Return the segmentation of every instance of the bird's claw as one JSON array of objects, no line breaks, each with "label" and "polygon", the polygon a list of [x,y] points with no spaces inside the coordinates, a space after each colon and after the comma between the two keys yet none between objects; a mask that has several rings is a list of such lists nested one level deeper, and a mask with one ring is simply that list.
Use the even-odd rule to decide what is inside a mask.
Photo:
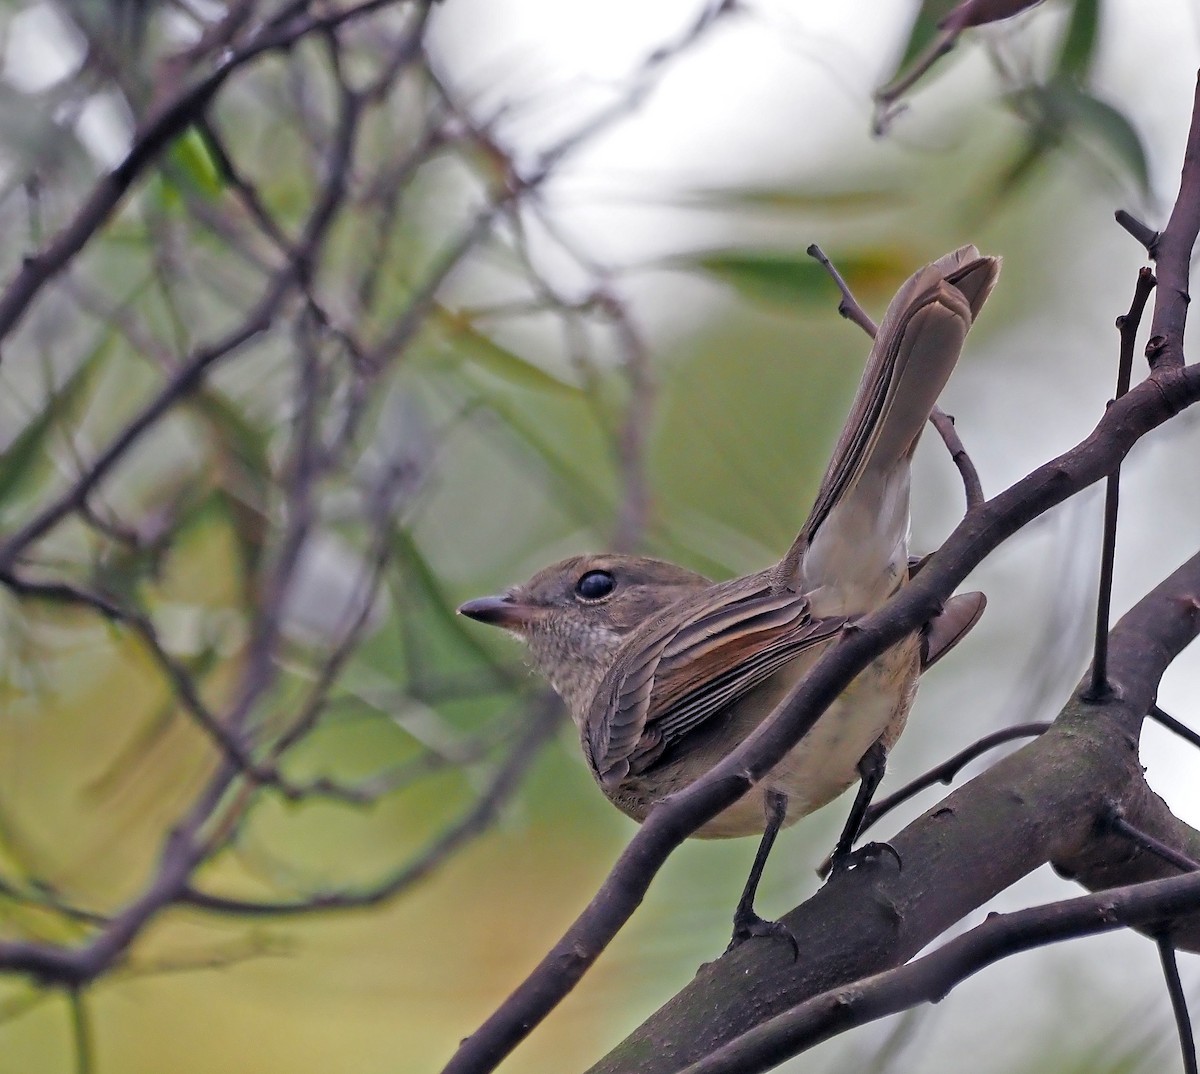
[{"label": "bird's claw", "polygon": [[878,862],[885,856],[890,856],[895,862],[898,871],[902,869],[902,860],[896,849],[886,842],[869,842],[855,850],[837,848],[831,856],[829,873],[830,877],[841,871],[848,871],[860,866]]},{"label": "bird's claw", "polygon": [[792,950],[793,961],[799,961],[799,944],[790,928],[780,921],[766,920],[751,911],[735,917],[733,935],[724,953],[728,954],[747,940],[756,937],[774,938],[786,942]]}]

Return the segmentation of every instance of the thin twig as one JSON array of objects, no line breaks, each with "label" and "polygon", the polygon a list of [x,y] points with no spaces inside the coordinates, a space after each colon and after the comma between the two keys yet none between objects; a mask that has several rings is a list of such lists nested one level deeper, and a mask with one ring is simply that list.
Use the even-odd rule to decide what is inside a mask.
[{"label": "thin twig", "polygon": [[1128,822],[1116,807],[1110,806],[1105,812],[1102,818],[1104,825],[1114,833],[1128,840],[1141,849],[1167,863],[1183,871],[1200,871],[1200,863],[1146,832],[1139,829]]},{"label": "thin twig", "polygon": [[807,254],[817,260],[835,282],[841,294],[838,310],[840,315],[861,327],[870,338],[874,339],[879,327],[858,302],[840,272],[819,246],[814,242],[806,250]]},{"label": "thin twig", "polygon": [[[1118,466],[1107,478],[1101,555],[1091,680],[1082,700],[1103,703],[1110,695],[1107,673],[1107,652],[1119,503],[1120,470]],[[1120,335],[1119,366],[1115,396],[1118,400],[1128,392],[1131,381],[1134,348],[1144,309],[1156,282],[1152,271],[1143,267],[1139,272],[1129,312],[1117,319],[1116,324]]]},{"label": "thin twig", "polygon": [[408,305],[382,340],[371,349],[366,358],[368,368],[377,371],[384,368],[408,346],[430,312],[443,285],[468,254],[490,234],[495,219],[506,202],[515,195],[500,194],[477,211],[467,228],[441,254],[420,286],[409,299]]},{"label": "thin twig", "polygon": [[1160,233],[1147,225],[1139,219],[1124,209],[1119,209],[1114,214],[1115,221],[1142,245],[1151,259],[1156,258]]},{"label": "thin twig", "polygon": [[624,360],[621,366],[629,383],[629,396],[617,445],[622,490],[612,544],[614,551],[631,551],[636,548],[647,528],[651,509],[651,497],[646,471],[646,446],[651,427],[656,393],[648,352],[634,324],[628,307],[614,294],[606,291],[601,297],[601,304],[613,323]]},{"label": "thin twig", "polygon": [[739,10],[738,0],[710,0],[694,20],[673,40],[653,50],[627,80],[623,94],[608,106],[601,109],[542,155],[538,164],[537,173],[539,177],[547,174],[567,157],[608,129],[616,122],[632,113],[649,95],[673,62],[703,41],[721,20]]},{"label": "thin twig", "polygon": [[998,746],[1018,739],[1035,737],[1043,733],[1053,725],[1048,722],[1042,721],[1015,725],[984,736],[974,743],[923,774],[890,795],[873,804],[865,815],[860,834],[888,813],[923,790],[938,784],[949,785],[966,765]]},{"label": "thin twig", "polygon": [[936,405],[932,410],[929,419],[947,448],[963,482],[967,510],[981,505],[985,498],[979,474],[957,431],[954,418]]},{"label": "thin twig", "polygon": [[1168,934],[1157,937],[1156,943],[1179,1038],[1184,1074],[1199,1074],[1195,1041],[1186,996],[1179,973],[1175,947]]},{"label": "thin twig", "polygon": [[939,21],[935,36],[922,52],[913,60],[908,68],[890,83],[875,92],[876,111],[873,129],[877,135],[885,132],[891,120],[898,112],[894,103],[929,71],[939,60],[954,48],[962,32],[968,28],[1011,17],[1041,2],[1041,0],[963,0]]},{"label": "thin twig", "polygon": [[196,123],[196,130],[204,142],[223,182],[237,197],[245,207],[250,217],[277,248],[289,257],[295,257],[293,242],[285,233],[282,227],[266,207],[255,185],[242,175],[234,161],[215,125],[215,121],[210,116],[201,116]]},{"label": "thin twig", "polygon": [[91,1074],[94,1070],[94,1040],[83,988],[72,988],[67,994],[71,1018],[71,1035],[75,1061],[75,1074]]},{"label": "thin twig", "polygon": [[485,788],[464,814],[411,860],[380,881],[364,889],[320,892],[290,901],[248,900],[210,894],[190,885],[180,894],[180,902],[215,913],[250,917],[300,915],[378,905],[391,899],[427,875],[460,847],[486,829],[519,785],[525,773],[561,720],[561,707],[554,696],[545,691],[534,703],[527,726]]},{"label": "thin twig", "polygon": [[1149,715],[1151,719],[1183,738],[1195,747],[1200,748],[1200,734],[1167,713],[1156,704],[1151,708]]},{"label": "thin twig", "polygon": [[68,902],[50,885],[43,883],[32,884],[27,888],[20,888],[0,878],[0,896],[15,903],[53,912],[68,920],[89,925],[105,925],[109,919],[106,915],[76,906]]}]

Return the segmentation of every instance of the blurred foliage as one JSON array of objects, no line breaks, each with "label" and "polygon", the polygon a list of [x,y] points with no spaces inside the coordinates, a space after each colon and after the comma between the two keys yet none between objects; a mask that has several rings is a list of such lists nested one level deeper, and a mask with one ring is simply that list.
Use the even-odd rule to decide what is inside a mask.
[{"label": "blurred foliage", "polygon": [[[1014,55],[1005,42],[1015,32],[1008,22],[992,29],[992,60],[1010,88],[1007,104],[1022,121],[1023,133],[1011,159],[992,186],[986,202],[994,206],[1024,184],[1053,153],[1068,143],[1088,154],[1122,181],[1134,183],[1142,199],[1150,196],[1150,179],[1146,152],[1135,126],[1121,109],[1093,94],[1088,85],[1100,38],[1101,0],[1071,0],[1058,6],[1065,9],[1066,19],[1046,75],[1037,73],[1038,62],[1020,51]],[[902,80],[907,72],[923,70],[925,59],[940,56],[936,45],[943,40],[943,20],[959,5],[948,0],[926,0],[915,15],[904,51],[888,82]],[[994,4],[980,4],[979,19],[1004,18],[1012,9],[1024,7],[1020,0],[999,0]],[[1019,11],[1014,21],[1016,25],[1045,16],[1043,12]]]},{"label": "blurred foliage", "polygon": [[[683,258],[682,264],[693,264],[716,278],[730,284],[747,297],[776,303],[786,308],[803,303],[817,303],[826,308],[837,293],[827,271],[809,254],[789,254],[784,252],[725,251],[700,254],[693,259]],[[881,291],[880,282],[894,283],[905,276],[904,260],[900,253],[890,258],[882,251],[873,251],[865,256],[843,255],[838,258],[837,268],[854,293]]]},{"label": "blurred foliage", "polygon": [[[721,575],[762,565],[792,538],[858,374],[865,341],[837,318],[835,289],[793,239],[819,222],[827,250],[874,313],[913,266],[965,240],[1030,243],[1037,223],[1002,215],[1036,166],[1059,167],[1058,150],[1098,142],[1122,181],[1147,185],[1147,156],[1133,124],[1089,86],[1104,13],[1096,0],[1077,0],[1055,37],[1059,56],[1048,78],[1006,75],[999,101],[982,92],[971,108],[983,128],[1006,106],[1019,119],[1016,138],[989,134],[887,178],[835,175],[819,193],[781,184],[678,196],[678,205],[721,223],[729,242],[646,261],[683,317],[652,337],[642,331],[636,276],[597,263],[552,229],[553,174],[524,192],[504,115],[483,114],[455,90],[455,45],[409,47],[419,8],[392,7],[241,67],[203,116],[178,137],[5,342],[0,399],[0,519],[6,540],[64,496],[70,509],[15,560],[22,579],[65,587],[37,596],[12,585],[3,590],[0,743],[0,938],[80,944],[147,886],[169,833],[219,773],[221,754],[195,708],[227,718],[255,672],[266,675],[245,725],[254,754],[295,787],[319,780],[325,790],[289,796],[246,777],[223,790],[210,825],[215,849],[195,879],[204,892],[288,902],[334,891],[358,892],[404,871],[462,823],[513,763],[521,779],[415,882],[359,912],[247,918],[178,907],[159,915],[112,972],[80,995],[97,1071],[429,1070],[509,990],[590,895],[629,829],[588,782],[569,730],[533,733],[536,689],[511,645],[455,617],[459,600],[506,585],[562,552],[607,544],[639,488],[650,506],[625,527],[638,545]],[[228,56],[194,52],[235,8],[126,4],[113,22],[102,4],[6,8],[0,134],[6,147],[0,276],[7,281],[65,224],[178,81],[173,61],[189,55],[204,72]],[[671,862],[646,912],[524,1052],[524,1070],[577,1068],[719,949],[749,847],[689,845]],[[78,1051],[64,994],[16,977],[0,981],[0,1070],[68,1070]],[[154,419],[91,494],[70,500],[82,474],[146,414],[175,375],[251,319],[285,269],[299,265],[287,296]],[[817,860],[837,817],[785,837],[792,859]],[[350,97],[364,111],[352,130],[352,162],[335,172]],[[766,899],[778,904],[815,880],[770,877]],[[905,54],[917,50],[938,5],[923,5]],[[768,243],[747,220],[784,218]],[[180,696],[178,676],[195,684],[196,706]],[[279,630],[264,663],[256,646]]]}]

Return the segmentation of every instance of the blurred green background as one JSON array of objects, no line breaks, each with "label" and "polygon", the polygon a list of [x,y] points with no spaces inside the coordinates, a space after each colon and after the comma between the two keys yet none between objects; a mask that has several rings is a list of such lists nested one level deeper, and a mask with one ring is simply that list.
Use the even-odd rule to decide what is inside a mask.
[{"label": "blurred green background", "polygon": [[[1005,258],[1004,274],[945,398],[991,495],[1087,433],[1111,393],[1117,352],[1113,318],[1127,308],[1141,252],[1110,220],[1119,206],[1160,224],[1174,194],[1200,48],[1200,22],[1191,3],[1054,2],[967,39],[915,89],[885,139],[871,138],[872,93],[914,49],[938,6],[749,2],[646,74],[645,57],[680,39],[700,5],[609,3],[601,11],[528,0],[445,0],[431,16],[422,63],[404,71],[360,132],[349,197],[322,250],[313,288],[348,337],[319,335],[329,438],[364,393],[358,426],[319,488],[318,516],[283,614],[278,680],[253,715],[262,743],[284,728],[353,617],[380,541],[390,557],[360,640],[341,671],[318,729],[285,758],[289,779],[379,780],[388,790],[369,806],[256,792],[233,838],[197,879],[206,892],[283,900],[397,879],[395,896],[365,909],[255,918],[170,908],[134,944],[128,960],[78,998],[96,1072],[435,1070],[539,959],[588,899],[633,829],[593,787],[567,720],[539,736],[533,683],[513,642],[451,614],[458,601],[498,590],[559,556],[625,541],[722,578],[770,563],[801,524],[861,369],[867,341],[836,313],[837,293],[802,251],[819,241],[875,316],[913,268],[967,241]],[[144,888],[167,832],[211,773],[216,757],[137,638],[88,610],[34,602],[0,593],[0,937],[78,943],[90,930],[50,903],[109,913]],[[193,132],[174,145],[6,344],[0,374],[0,524],[7,535],[72,482],[185,355],[239,321],[277,251],[205,138]],[[71,519],[35,547],[37,569],[111,594],[146,613],[219,711],[243,668],[261,574],[284,532],[301,317],[291,310],[146,437],[95,497],[96,520]],[[0,12],[3,278],[63,223],[153,106],[164,58],[195,42],[207,8],[40,3]],[[1174,1070],[1176,1044],[1152,944],[1111,935],[1022,957],[969,981],[940,1005],[827,1043],[787,1070],[954,1071],[1082,1071]],[[1099,500],[1085,496],[1022,532],[969,581],[989,594],[989,613],[968,641],[925,682],[885,790],[1002,724],[1051,717],[1086,662],[1099,530]],[[534,1072],[584,1069],[722,950],[754,841],[689,842],[671,859],[629,927],[506,1069]],[[288,235],[297,235],[323,177],[337,112],[326,52],[317,40],[241,70],[209,113],[240,173]],[[1186,416],[1139,447],[1128,465],[1116,596],[1122,609],[1195,549],[1200,477],[1178,461],[1195,420]],[[13,976],[0,981],[0,1071],[68,1072],[80,1064],[69,996]],[[808,895],[849,804],[841,800],[783,836],[761,891],[763,912],[780,912]],[[426,308],[422,290],[512,169],[529,175],[596,116],[611,117],[561,160],[525,206],[465,252]],[[934,548],[963,510],[958,476],[930,436],[917,456],[913,545]],[[398,8],[339,34],[346,76],[364,86],[384,68],[413,16]],[[1151,780],[1185,819],[1200,820],[1195,761],[1152,728],[1142,748]],[[472,811],[507,765],[527,761],[511,791],[410,884],[403,871]],[[354,347],[383,341],[417,307],[421,330],[365,373]],[[1074,892],[1047,870],[996,900],[1000,910]],[[1162,705],[1187,720],[1196,663],[1182,660],[1163,685]]]}]

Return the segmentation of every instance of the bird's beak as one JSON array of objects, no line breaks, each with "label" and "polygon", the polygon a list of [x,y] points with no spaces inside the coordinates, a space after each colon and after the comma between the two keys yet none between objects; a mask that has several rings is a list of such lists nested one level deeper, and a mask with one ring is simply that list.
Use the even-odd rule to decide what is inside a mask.
[{"label": "bird's beak", "polygon": [[491,596],[474,599],[466,602],[457,609],[458,613],[474,620],[520,633],[527,629],[532,623],[541,617],[543,610],[535,606],[520,602],[511,594],[506,593],[498,596]]}]

